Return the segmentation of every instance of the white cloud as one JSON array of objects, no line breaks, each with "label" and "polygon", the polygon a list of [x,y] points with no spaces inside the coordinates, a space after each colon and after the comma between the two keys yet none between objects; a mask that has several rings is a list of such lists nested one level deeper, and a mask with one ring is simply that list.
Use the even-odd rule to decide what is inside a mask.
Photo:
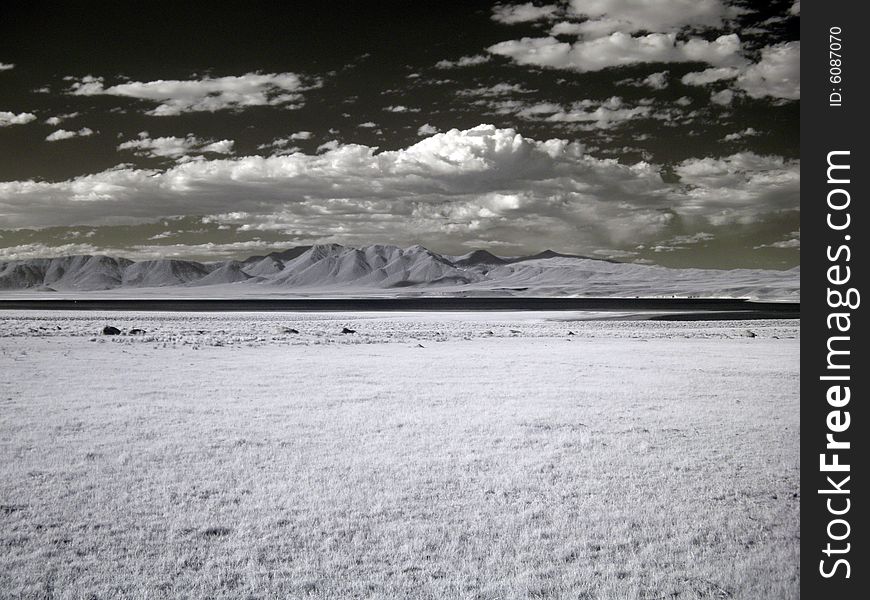
[{"label": "white cloud", "polygon": [[228,140],[213,141],[200,139],[191,134],[184,137],[167,136],[163,137],[151,138],[148,132],[139,132],[138,139],[126,141],[118,145],[118,150],[129,150],[139,156],[167,158],[177,159],[192,154],[199,154],[211,152],[221,154],[232,154],[234,141]]},{"label": "white cloud", "polygon": [[653,89],[660,90],[667,88],[669,84],[668,77],[668,72],[665,71],[653,73],[642,79],[630,78],[614,82],[617,85],[629,85],[639,87],[649,87]]},{"label": "white cloud", "polygon": [[647,105],[634,106],[626,105],[620,97],[615,96],[603,101],[582,100],[566,106],[556,103],[549,102],[529,103],[515,100],[501,101],[478,101],[489,108],[496,114],[512,114],[526,121],[573,124],[578,128],[583,130],[610,129],[626,121],[652,116],[652,109]]},{"label": "white cloud", "polygon": [[685,27],[702,28],[720,28],[740,14],[742,10],[720,0],[570,0],[569,11],[574,17],[586,17],[586,33],[593,33],[596,29],[604,36],[616,31],[629,32],[645,31],[654,32],[675,32]]},{"label": "white cloud", "polygon": [[301,150],[300,148],[295,146],[289,147],[292,142],[303,140],[308,140],[313,137],[313,133],[309,131],[300,131],[283,138],[276,138],[271,142],[258,145],[257,148],[261,150],[272,148],[279,149],[279,153],[284,154],[291,154]]},{"label": "white cloud", "polygon": [[[466,67],[479,65],[488,62],[491,58],[489,55],[479,55],[463,56],[455,61],[445,60],[438,61],[435,66],[440,69],[446,69],[460,67]],[[406,77],[419,77],[419,74],[411,74]]]},{"label": "white cloud", "polygon": [[489,52],[511,58],[519,64],[573,70],[581,72],[598,71],[606,68],[641,63],[664,62],[704,62],[716,66],[732,66],[744,63],[745,59],[740,55],[741,43],[736,34],[722,35],[712,42],[697,38],[681,41],[672,33],[667,34],[657,33],[636,37],[619,32],[607,36],[587,41],[580,40],[574,43],[561,42],[552,37],[538,38],[526,38],[498,43],[488,48]]},{"label": "white cloud", "polygon": [[734,80],[734,89],[746,93],[753,98],[771,97],[786,100],[798,100],[800,96],[800,42],[788,42],[762,48],[760,60],[756,63],[746,63],[738,66],[711,68],[698,72],[687,73],[681,80],[684,84],[700,86],[726,80]]},{"label": "white cloud", "polygon": [[[88,254],[92,255],[101,253],[102,249],[90,244],[72,244],[49,245],[41,243],[31,243],[12,246],[0,247],[0,259],[5,260],[20,260],[34,258],[48,258],[84,254]],[[123,255],[123,252],[119,251],[117,255]]]},{"label": "white cloud", "polygon": [[15,64],[10,63],[6,63],[0,62],[0,71],[6,71],[15,68]]},{"label": "white cloud", "polygon": [[[687,187],[682,211],[685,215],[704,214],[706,221],[715,226],[750,224],[756,221],[759,210],[774,213],[785,210],[797,210],[799,206],[800,182],[800,166],[798,161],[789,161],[779,157],[763,156],[750,152],[742,152],[723,158],[688,159],[676,166],[675,172]],[[756,208],[752,208],[752,203],[757,203]]]},{"label": "white cloud", "polygon": [[725,141],[737,141],[743,138],[757,136],[761,134],[758,131],[751,127],[749,127],[741,131],[726,135],[723,139]]},{"label": "white cloud", "polygon": [[338,149],[341,145],[338,140],[333,139],[317,146],[316,151],[318,153],[333,151]]},{"label": "white cloud", "polygon": [[729,89],[725,89],[712,94],[710,99],[713,103],[724,106],[727,106],[731,104],[735,95],[733,91]]},{"label": "white cloud", "polygon": [[568,108],[548,103],[541,103],[524,108],[516,112],[519,117],[529,120],[543,120],[549,122],[559,122],[588,124],[590,129],[609,129],[629,120],[649,116],[651,109],[645,106],[626,106],[620,97],[615,96],[599,104],[588,100],[574,103]]},{"label": "white cloud", "polygon": [[[660,176],[661,167],[647,162],[631,164],[589,156],[580,143],[557,139],[536,141],[511,130],[482,125],[471,129],[434,134],[404,149],[380,152],[369,146],[328,142],[314,155],[298,153],[287,156],[250,156],[183,162],[161,171],[123,167],[59,182],[35,181],[0,181],[0,198],[7,227],[38,227],[84,223],[93,225],[132,223],[185,214],[212,215],[246,213],[241,221],[250,229],[290,232],[300,240],[327,239],[353,244],[380,241],[458,246],[470,238],[536,247],[543,236],[561,249],[628,248],[667,236],[697,234],[719,224],[753,225],[799,207],[799,163],[744,152],[720,159],[706,158],[687,160],[675,167],[680,183],[668,184]],[[681,231],[668,233],[679,216]]]},{"label": "white cloud", "polygon": [[153,116],[172,116],[190,112],[212,112],[231,109],[236,110],[253,106],[284,106],[288,108],[298,108],[302,103],[303,97],[301,92],[307,89],[299,75],[291,73],[249,73],[244,75],[188,80],[159,80],[144,82],[132,81],[105,88],[102,77],[86,76],[78,80],[72,79],[70,94],[87,96],[98,95],[110,95],[135,98],[154,102],[158,105],[146,113]]},{"label": "white cloud", "polygon": [[682,84],[700,86],[724,80],[736,78],[740,73],[740,69],[733,67],[723,67],[719,68],[711,68],[698,72],[692,72],[685,75],[681,78]]},{"label": "white cloud", "polygon": [[28,112],[15,113],[7,111],[0,111],[0,127],[4,127],[12,125],[16,125],[25,124],[33,121],[37,118],[35,114]]},{"label": "white cloud", "polygon": [[374,128],[378,127],[378,125],[371,121],[370,121],[362,123],[358,125],[358,127],[363,128]]},{"label": "white cloud", "polygon": [[798,230],[790,233],[788,238],[772,243],[755,246],[755,249],[768,248],[791,249],[801,247],[800,231]]},{"label": "white cloud", "polygon": [[798,100],[800,96],[800,42],[788,42],[764,48],[761,53],[761,58],[759,62],[748,67],[737,79],[736,85],[750,96],[754,98],[761,98],[767,96],[790,100]]},{"label": "white cloud", "polygon": [[406,106],[402,105],[391,105],[393,106],[388,106],[384,108],[385,111],[397,113],[414,112],[420,112],[421,109],[417,108],[410,108]]},{"label": "white cloud", "polygon": [[502,82],[489,86],[480,86],[476,88],[465,89],[457,91],[456,95],[460,96],[477,97],[491,97],[516,94],[523,94],[530,93],[534,90],[528,90],[524,88],[519,84],[510,84]]},{"label": "white cloud", "polygon": [[789,12],[791,15],[798,16],[800,15],[800,0],[795,0],[793,4],[790,8]]},{"label": "white cloud", "polygon": [[[57,257],[75,255],[92,255],[101,254],[138,260],[159,259],[177,257],[207,257],[211,260],[236,257],[240,255],[263,253],[274,249],[274,243],[257,240],[227,243],[181,244],[161,244],[106,247],[83,243],[74,243],[54,245],[42,243],[31,243],[14,246],[0,247],[0,260],[19,260],[35,258]],[[173,231],[152,236],[151,240],[156,241],[172,237]]]},{"label": "white cloud", "polygon": [[524,4],[513,4],[507,5],[497,4],[492,10],[492,20],[505,24],[512,24],[536,21],[551,18],[560,8],[556,5],[535,6],[531,1]]},{"label": "white cloud", "polygon": [[683,250],[715,239],[715,235],[707,232],[699,232],[691,235],[681,235],[659,242],[650,248],[654,252],[658,253],[665,252],[671,252],[679,250]]},{"label": "white cloud", "polygon": [[224,139],[210,143],[202,147],[200,151],[204,153],[229,154],[232,154],[235,141]]},{"label": "white cloud", "polygon": [[50,134],[44,139],[47,141],[52,142],[69,139],[77,137],[87,137],[93,135],[94,131],[86,126],[76,131],[73,131],[62,129],[57,130]]},{"label": "white cloud", "polygon": [[610,19],[598,19],[579,22],[571,22],[565,21],[555,24],[550,30],[550,35],[566,35],[581,36],[587,39],[591,39],[606,36],[619,30],[624,25],[618,21]]},{"label": "white cloud", "polygon": [[79,116],[81,114],[78,112],[69,113],[57,115],[47,118],[44,122],[49,125],[55,126],[60,124],[62,121]]},{"label": "white cloud", "polygon": [[418,136],[429,136],[435,134],[439,132],[438,128],[427,123],[427,124],[422,125],[418,128],[417,133]]},{"label": "white cloud", "polygon": [[650,75],[646,77],[643,81],[644,84],[654,89],[660,90],[665,89],[668,85],[667,76],[667,72],[658,72]]}]

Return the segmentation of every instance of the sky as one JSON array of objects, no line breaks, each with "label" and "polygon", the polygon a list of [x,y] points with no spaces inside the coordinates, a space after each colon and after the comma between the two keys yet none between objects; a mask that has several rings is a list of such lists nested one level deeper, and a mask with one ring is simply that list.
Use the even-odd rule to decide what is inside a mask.
[{"label": "sky", "polygon": [[799,114],[800,80],[799,1],[744,2],[727,0],[560,0],[530,2],[426,1],[237,3],[45,2],[7,0],[0,4],[0,260],[101,253],[138,259],[168,257],[221,260],[314,243],[422,245],[447,255],[483,248],[505,257],[552,250],[601,258],[678,267],[786,269],[799,265]]}]

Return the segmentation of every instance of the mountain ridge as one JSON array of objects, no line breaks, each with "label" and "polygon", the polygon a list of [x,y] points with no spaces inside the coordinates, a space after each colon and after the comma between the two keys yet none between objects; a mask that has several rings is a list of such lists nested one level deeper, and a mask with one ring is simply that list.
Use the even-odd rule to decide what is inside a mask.
[{"label": "mountain ridge", "polygon": [[677,269],[564,254],[549,250],[531,256],[501,257],[481,248],[460,256],[443,255],[416,244],[407,248],[378,244],[356,247],[331,244],[294,247],[245,259],[204,263],[174,258],[137,261],[103,255],[79,255],[51,258],[20,259],[0,262],[0,292],[110,292],[118,290],[168,290],[180,294],[220,292],[226,296],[287,293],[380,295],[384,294],[491,295],[659,296],[663,295],[744,297],[793,299],[799,296],[799,267],[788,271],[741,269],[726,271],[698,269]]}]

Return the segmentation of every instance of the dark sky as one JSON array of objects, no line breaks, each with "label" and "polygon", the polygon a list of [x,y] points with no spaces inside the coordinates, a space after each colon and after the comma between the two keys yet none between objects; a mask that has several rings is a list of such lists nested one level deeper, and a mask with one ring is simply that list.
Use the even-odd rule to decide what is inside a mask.
[{"label": "dark sky", "polygon": [[0,259],[101,252],[131,256],[243,257],[267,249],[317,242],[422,244],[434,250],[459,254],[480,246],[507,255],[551,249],[627,260],[682,266],[787,268],[799,264],[799,2],[734,3],[723,0],[662,0],[652,9],[638,0],[547,2],[287,2],[283,3],[5,2],[0,6]]}]

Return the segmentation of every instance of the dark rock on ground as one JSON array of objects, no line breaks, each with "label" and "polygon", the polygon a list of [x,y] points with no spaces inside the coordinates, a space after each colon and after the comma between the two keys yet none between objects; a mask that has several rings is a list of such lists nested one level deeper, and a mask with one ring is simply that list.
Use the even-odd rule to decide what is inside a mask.
[{"label": "dark rock on ground", "polygon": [[105,326],[102,331],[103,336],[104,335],[120,335],[121,331],[117,328],[112,326]]}]

